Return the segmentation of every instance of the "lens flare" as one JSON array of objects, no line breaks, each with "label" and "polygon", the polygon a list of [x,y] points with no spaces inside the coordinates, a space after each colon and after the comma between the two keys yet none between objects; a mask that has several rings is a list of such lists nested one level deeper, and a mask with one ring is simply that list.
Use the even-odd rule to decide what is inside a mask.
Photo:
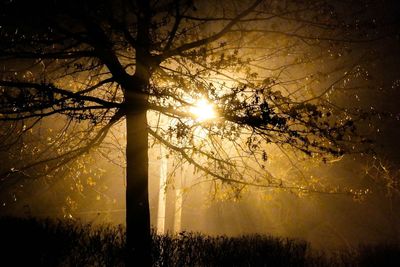
[{"label": "lens flare", "polygon": [[203,121],[212,119],[216,118],[216,113],[214,109],[214,106],[206,100],[204,99],[200,99],[190,108],[190,112],[195,116],[198,121]]}]

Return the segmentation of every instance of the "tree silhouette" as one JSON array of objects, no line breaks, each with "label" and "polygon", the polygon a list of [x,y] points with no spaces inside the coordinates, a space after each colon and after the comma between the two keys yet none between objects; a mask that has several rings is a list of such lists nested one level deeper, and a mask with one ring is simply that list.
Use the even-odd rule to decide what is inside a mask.
[{"label": "tree silhouette", "polygon": [[[36,151],[36,161],[27,163],[18,168],[18,173],[33,169],[39,176],[59,169],[102,143],[113,126],[124,120],[126,125],[126,205],[127,243],[136,256],[149,260],[150,232],[148,193],[148,155],[149,139],[160,143],[205,174],[218,185],[228,185],[238,192],[247,185],[305,190],[302,186],[286,184],[268,174],[265,162],[268,158],[267,146],[272,143],[282,149],[292,149],[323,160],[357,150],[353,145],[365,141],[356,134],[356,123],[366,116],[358,109],[342,108],[335,101],[341,98],[336,93],[354,85],[354,81],[369,78],[361,63],[371,56],[361,49],[350,55],[353,43],[362,43],[382,37],[363,31],[362,23],[374,22],[344,19],[339,16],[347,6],[342,3],[333,6],[326,1],[187,1],[183,0],[159,1],[49,1],[30,3],[19,1],[2,2],[0,8],[0,56],[1,60],[0,99],[0,120],[21,136],[47,117],[55,117],[60,122],[65,122],[65,127],[59,127],[60,134],[48,144],[59,149],[49,153]],[[196,117],[191,110],[199,100],[212,104],[216,114],[215,119],[203,120]]]}]

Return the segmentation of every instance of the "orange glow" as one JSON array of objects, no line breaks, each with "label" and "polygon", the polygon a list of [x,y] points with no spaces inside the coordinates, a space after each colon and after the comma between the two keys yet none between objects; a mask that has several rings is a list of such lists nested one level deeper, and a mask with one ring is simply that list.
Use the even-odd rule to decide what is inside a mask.
[{"label": "orange glow", "polygon": [[214,109],[214,106],[206,100],[204,99],[200,99],[190,108],[190,112],[195,115],[198,121],[202,121],[209,120],[215,118],[216,118],[216,113]]}]

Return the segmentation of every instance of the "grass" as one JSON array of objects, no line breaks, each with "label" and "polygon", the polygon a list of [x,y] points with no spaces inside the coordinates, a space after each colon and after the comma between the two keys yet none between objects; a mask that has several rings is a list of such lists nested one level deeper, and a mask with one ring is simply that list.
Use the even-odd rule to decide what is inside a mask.
[{"label": "grass", "polygon": [[[352,251],[339,251],[328,256],[321,252],[312,251],[308,243],[301,240],[280,238],[258,235],[250,235],[238,237],[217,236],[213,237],[195,233],[184,233],[174,236],[161,236],[153,234],[152,258],[154,266],[302,266],[400,266],[400,246],[392,244],[362,246]],[[124,260],[126,256],[125,243],[125,231],[124,227],[95,226],[68,221],[13,218],[0,218],[1,253],[0,266],[9,261],[13,263],[9,266],[124,266]]]}]

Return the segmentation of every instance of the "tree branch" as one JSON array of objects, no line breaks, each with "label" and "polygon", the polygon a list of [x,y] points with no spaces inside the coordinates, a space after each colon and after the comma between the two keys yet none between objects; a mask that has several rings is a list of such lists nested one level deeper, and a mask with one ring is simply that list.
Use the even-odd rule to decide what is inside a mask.
[{"label": "tree branch", "polygon": [[222,29],[217,33],[209,37],[188,43],[185,44],[172,50],[166,51],[161,55],[159,56],[164,60],[175,55],[179,55],[182,53],[186,51],[209,43],[215,41],[223,36],[230,31],[232,27],[238,23],[242,18],[246,16],[254,10],[262,1],[263,0],[256,0],[250,7],[242,12],[233,19]]}]

